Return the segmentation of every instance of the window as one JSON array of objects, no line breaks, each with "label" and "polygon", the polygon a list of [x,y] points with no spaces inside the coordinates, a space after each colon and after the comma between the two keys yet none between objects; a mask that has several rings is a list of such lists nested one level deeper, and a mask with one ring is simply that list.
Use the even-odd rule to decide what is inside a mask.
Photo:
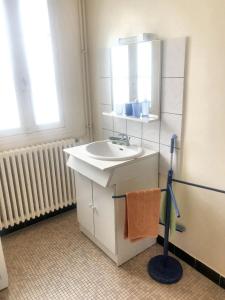
[{"label": "window", "polygon": [[12,59],[10,53],[10,49],[7,29],[5,17],[3,7],[3,3],[1,0],[0,5],[0,47],[1,51],[0,58],[0,130],[4,130],[16,128],[20,127],[20,121],[18,111],[18,106],[16,96],[15,85],[13,76],[12,63]]},{"label": "window", "polygon": [[58,127],[62,125],[59,107],[53,52],[52,40],[47,0],[22,0],[10,1],[0,0],[0,105],[0,136],[4,134],[19,132],[25,133],[52,127]]}]

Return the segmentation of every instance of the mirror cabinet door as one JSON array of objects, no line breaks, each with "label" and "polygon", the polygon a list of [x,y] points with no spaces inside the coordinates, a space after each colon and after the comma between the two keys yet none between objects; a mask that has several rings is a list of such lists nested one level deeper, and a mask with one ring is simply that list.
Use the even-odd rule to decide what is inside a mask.
[{"label": "mirror cabinet door", "polygon": [[160,40],[153,40],[155,41],[150,41],[118,46],[112,48],[111,51],[112,77],[112,84],[113,106],[115,112],[119,114],[124,113],[124,104],[132,102],[149,102],[149,113],[152,114],[159,115],[160,109],[160,88],[161,66],[161,44]]}]

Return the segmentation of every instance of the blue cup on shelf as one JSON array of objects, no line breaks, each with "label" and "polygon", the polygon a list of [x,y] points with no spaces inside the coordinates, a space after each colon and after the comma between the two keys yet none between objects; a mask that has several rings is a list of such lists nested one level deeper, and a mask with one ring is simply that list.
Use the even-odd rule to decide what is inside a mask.
[{"label": "blue cup on shelf", "polygon": [[124,111],[126,116],[132,116],[133,114],[133,112],[132,103],[125,103],[124,107]]},{"label": "blue cup on shelf", "polygon": [[141,118],[140,117],[142,113],[142,104],[138,102],[133,102],[135,103],[132,103],[133,112],[133,116],[137,118]]}]

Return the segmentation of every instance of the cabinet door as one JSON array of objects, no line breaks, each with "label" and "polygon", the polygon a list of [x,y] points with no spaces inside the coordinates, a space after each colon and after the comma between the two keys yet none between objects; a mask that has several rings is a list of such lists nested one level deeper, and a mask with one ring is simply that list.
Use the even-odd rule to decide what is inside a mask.
[{"label": "cabinet door", "polygon": [[78,220],[80,224],[81,225],[93,235],[94,234],[93,215],[93,211],[92,190],[92,183],[89,179],[78,173],[77,172],[75,177],[76,183],[76,190],[77,210]]},{"label": "cabinet door", "polygon": [[111,198],[114,193],[114,188],[112,187],[108,188],[104,188],[97,184],[93,182],[93,191],[94,213],[94,220],[95,234],[95,238],[104,246],[114,254],[116,254],[115,245],[115,211],[114,200]]}]

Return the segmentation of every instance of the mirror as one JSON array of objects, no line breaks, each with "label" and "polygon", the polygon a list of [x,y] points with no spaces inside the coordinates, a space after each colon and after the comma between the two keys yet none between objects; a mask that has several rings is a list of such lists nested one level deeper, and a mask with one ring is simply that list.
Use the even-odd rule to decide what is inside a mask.
[{"label": "mirror", "polygon": [[142,116],[146,116],[149,114],[159,115],[160,109],[160,93],[161,61],[161,45],[160,40],[154,40],[152,41],[147,41],[125,45],[116,46],[111,49],[112,84],[113,110],[118,114],[122,114],[139,118]]}]

